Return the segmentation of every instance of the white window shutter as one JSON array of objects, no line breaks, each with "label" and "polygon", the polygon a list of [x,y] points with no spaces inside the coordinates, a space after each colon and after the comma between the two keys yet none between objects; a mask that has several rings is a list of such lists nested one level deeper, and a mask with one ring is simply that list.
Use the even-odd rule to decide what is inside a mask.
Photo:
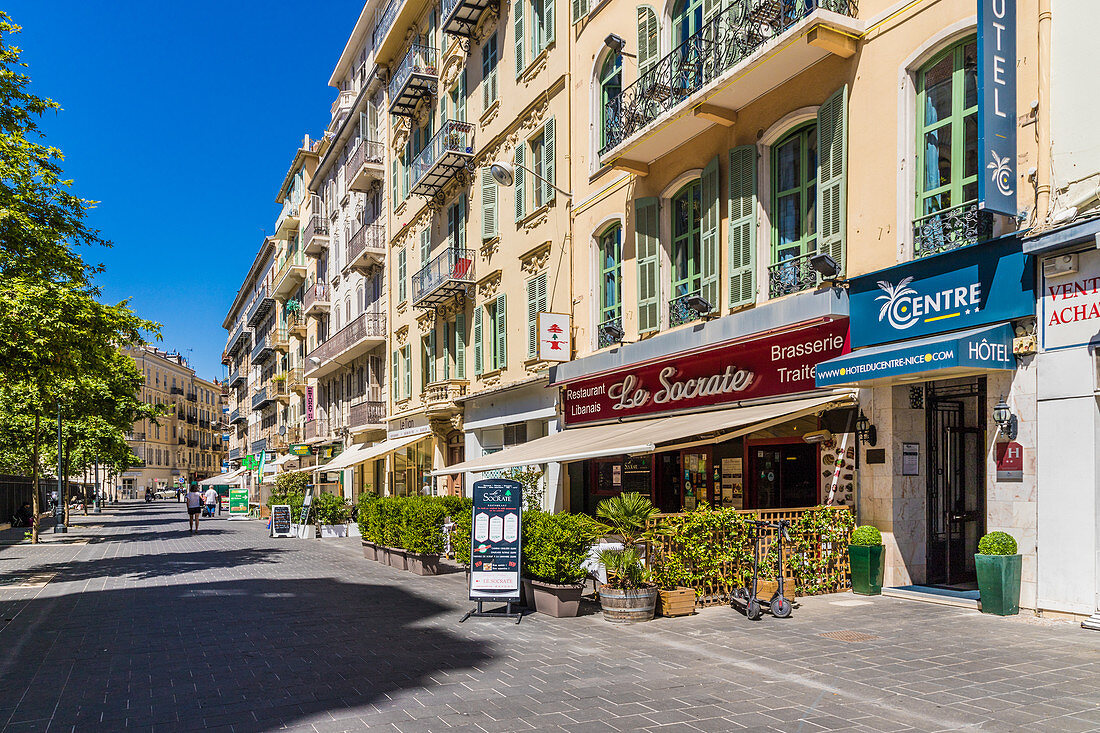
[{"label": "white window shutter", "polygon": [[643,76],[659,61],[659,43],[660,37],[658,16],[653,8],[649,6],[643,5],[637,7],[638,37],[638,43],[637,48],[639,77]]}]

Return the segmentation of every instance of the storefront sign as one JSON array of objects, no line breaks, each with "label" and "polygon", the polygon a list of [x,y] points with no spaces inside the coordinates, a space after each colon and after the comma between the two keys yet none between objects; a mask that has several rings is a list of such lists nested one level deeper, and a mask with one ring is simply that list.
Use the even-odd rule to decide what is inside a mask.
[{"label": "storefront sign", "polygon": [[1076,255],[1077,272],[1063,275],[1047,275],[1044,267],[1041,310],[1043,348],[1050,349],[1084,345],[1096,340],[1100,331],[1100,250],[1090,250]]},{"label": "storefront sign", "polygon": [[307,386],[305,394],[305,420],[310,421],[315,419],[315,403],[314,386]]},{"label": "storefront sign", "polygon": [[846,353],[847,322],[842,320],[791,331],[769,337],[733,343],[701,351],[674,354],[663,360],[619,370],[600,376],[576,380],[562,387],[562,401],[566,424],[570,426],[636,416],[710,407],[744,400],[812,390],[815,386],[815,364]]},{"label": "storefront sign", "polygon": [[980,100],[978,118],[979,148],[984,155],[978,177],[979,208],[1015,217],[1017,215],[1016,190],[1017,125],[1016,116],[1016,0],[979,0],[978,21],[978,79]]},{"label": "storefront sign", "polygon": [[[289,505],[277,505],[272,506],[271,521],[271,537],[290,537],[292,533],[292,524],[291,509]],[[247,491],[246,493],[246,504],[247,502]]]},{"label": "storefront sign", "polygon": [[[248,489],[229,487],[228,506],[230,518],[237,517],[247,516],[249,510],[248,493]],[[287,509],[289,518],[289,506]]]},{"label": "storefront sign", "polygon": [[311,446],[306,444],[291,444],[289,447],[289,454],[296,456],[308,456],[312,454]]},{"label": "storefront sign", "polygon": [[1007,323],[1002,325],[929,339],[855,352],[818,365],[816,381],[818,387],[830,387],[863,383],[878,379],[958,368],[977,369],[1015,369],[1016,364],[1012,349],[1013,330]]},{"label": "storefront sign", "polygon": [[1023,253],[1020,240],[1007,238],[911,262],[852,279],[849,286],[851,345],[855,348],[955,331],[1034,315],[1034,259]]},{"label": "storefront sign", "polygon": [[429,433],[430,429],[428,424],[426,415],[422,414],[413,416],[403,417],[392,422],[387,433],[387,439],[393,439]]},{"label": "storefront sign", "polygon": [[538,313],[538,336],[539,340],[538,353],[540,360],[562,362],[570,360],[572,347],[571,340],[571,329],[570,316],[566,314],[548,313]]},{"label": "storefront sign", "polygon": [[474,481],[473,489],[472,541],[469,596],[470,600],[518,601],[520,596],[521,548],[522,540],[522,486],[518,481],[505,479]]},{"label": "storefront sign", "polygon": [[1016,442],[997,442],[996,447],[996,481],[1023,481],[1023,446]]}]

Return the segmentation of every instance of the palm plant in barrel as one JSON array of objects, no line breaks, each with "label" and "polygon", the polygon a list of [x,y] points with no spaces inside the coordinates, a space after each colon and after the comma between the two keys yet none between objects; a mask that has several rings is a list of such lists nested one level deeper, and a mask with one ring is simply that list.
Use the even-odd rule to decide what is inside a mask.
[{"label": "palm plant in barrel", "polygon": [[982,612],[992,614],[1005,616],[1018,614],[1022,568],[1022,556],[1018,552],[1017,542],[1012,536],[1002,531],[995,531],[987,534],[979,540],[975,562]]},{"label": "palm plant in barrel", "polygon": [[597,509],[597,516],[601,522],[600,531],[617,538],[622,544],[621,549],[603,549],[597,558],[607,571],[607,582],[599,588],[599,596],[605,619],[612,622],[629,623],[653,619],[658,587],[652,582],[652,570],[643,563],[642,547],[657,534],[649,522],[659,511],[647,497],[635,492],[625,492],[617,496],[601,501]]},{"label": "palm plant in barrel", "polygon": [[884,548],[880,532],[875,526],[863,525],[856,528],[852,533],[849,545],[849,558],[853,593],[865,595],[877,595],[881,593],[884,574]]}]

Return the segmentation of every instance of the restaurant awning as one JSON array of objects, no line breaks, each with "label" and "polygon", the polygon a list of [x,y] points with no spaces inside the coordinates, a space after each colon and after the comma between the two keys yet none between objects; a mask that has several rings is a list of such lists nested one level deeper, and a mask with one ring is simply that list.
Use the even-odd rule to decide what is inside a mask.
[{"label": "restaurant awning", "polygon": [[620,423],[569,429],[510,448],[434,471],[432,475],[448,475],[463,472],[479,472],[516,466],[575,461],[614,455],[648,453],[675,447],[670,444],[692,439],[691,443],[718,442],[818,411],[854,403],[854,394],[846,392],[817,395],[813,397]]},{"label": "restaurant awning", "polygon": [[325,471],[333,471],[345,469],[382,456],[392,451],[400,449],[427,436],[424,435],[413,435],[385,441],[370,446],[356,445],[341,454],[328,463],[318,467],[314,470]]},{"label": "restaurant awning", "polygon": [[214,476],[199,482],[200,485],[232,485],[241,483],[245,469],[241,468],[234,471]]}]

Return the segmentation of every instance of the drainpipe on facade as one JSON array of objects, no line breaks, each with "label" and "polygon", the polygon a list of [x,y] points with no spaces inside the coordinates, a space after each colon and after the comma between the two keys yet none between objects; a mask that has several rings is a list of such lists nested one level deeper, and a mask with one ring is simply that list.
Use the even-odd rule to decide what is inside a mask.
[{"label": "drainpipe on facade", "polygon": [[1040,230],[1046,226],[1050,209],[1051,185],[1050,79],[1051,0],[1038,0],[1038,103],[1036,125],[1037,147],[1035,219],[1034,224]]}]

